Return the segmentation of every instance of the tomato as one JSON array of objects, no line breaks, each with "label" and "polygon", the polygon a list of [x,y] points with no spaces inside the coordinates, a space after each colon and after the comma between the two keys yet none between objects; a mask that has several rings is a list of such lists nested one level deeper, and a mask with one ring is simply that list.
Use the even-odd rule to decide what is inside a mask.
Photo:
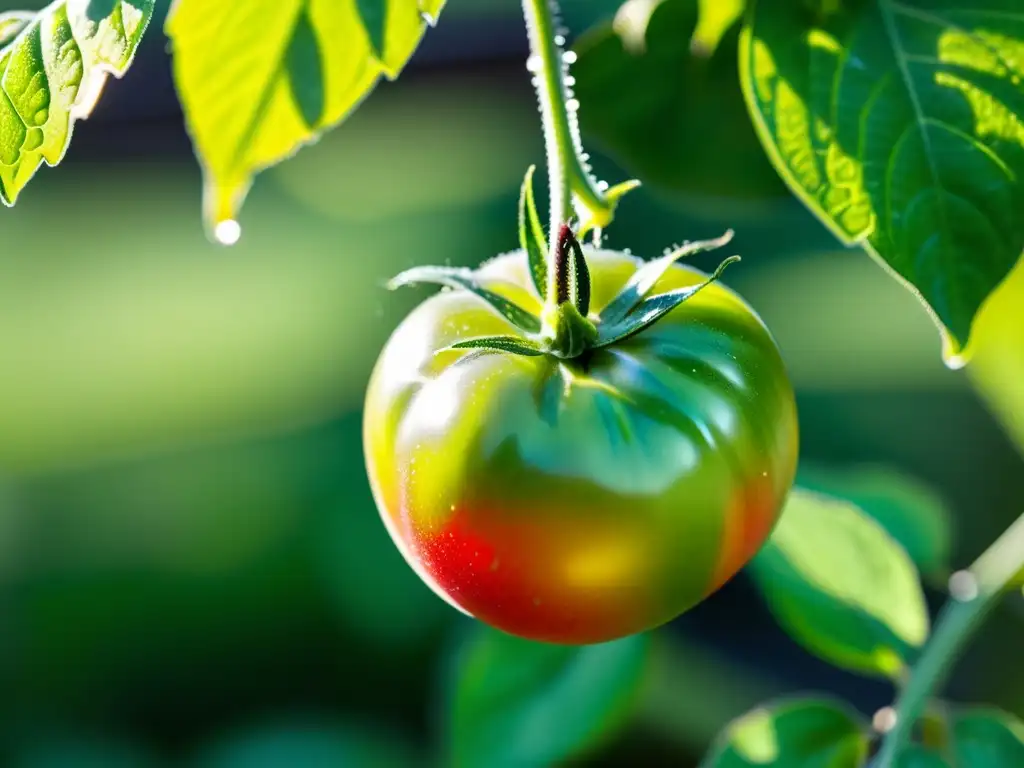
[{"label": "tomato", "polygon": [[[773,528],[796,471],[798,435],[794,396],[777,346],[763,322],[737,294],[715,282],[636,335],[567,360],[548,354],[526,356],[479,349],[452,349],[452,343],[474,337],[516,335],[516,327],[469,291],[443,291],[427,299],[394,331],[373,372],[365,404],[364,437],[369,479],[385,526],[409,564],[434,591],[458,609],[504,631],[535,640],[569,644],[597,643],[655,628],[687,610],[726,582],[757,552]],[[475,273],[481,285],[539,316],[544,308],[531,286],[526,255],[519,251],[494,259]],[[592,285],[589,314],[595,320],[643,262],[623,253],[584,248]],[[708,276],[676,263],[655,283],[657,291],[700,285]]]}]

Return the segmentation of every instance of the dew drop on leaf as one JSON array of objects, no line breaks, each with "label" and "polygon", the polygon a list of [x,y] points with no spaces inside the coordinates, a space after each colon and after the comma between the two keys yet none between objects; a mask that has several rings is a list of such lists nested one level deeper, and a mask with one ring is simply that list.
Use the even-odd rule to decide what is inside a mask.
[{"label": "dew drop on leaf", "polygon": [[218,243],[228,246],[236,244],[239,240],[241,236],[241,228],[239,223],[231,218],[217,223],[214,230],[214,236]]}]

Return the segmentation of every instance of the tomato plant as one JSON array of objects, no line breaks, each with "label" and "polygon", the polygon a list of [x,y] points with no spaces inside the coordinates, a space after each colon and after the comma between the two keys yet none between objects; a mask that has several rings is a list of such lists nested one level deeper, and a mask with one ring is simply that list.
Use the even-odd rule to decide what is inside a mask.
[{"label": "tomato plant", "polygon": [[[939,329],[948,367],[967,366],[979,345],[993,295],[1019,265],[1024,243],[1024,4],[1019,0],[720,0],[628,0],[569,51],[554,0],[522,0],[530,53],[525,65],[538,94],[545,141],[550,215],[542,227],[529,169],[519,197],[519,248],[470,269],[416,265],[390,284],[442,286],[399,325],[382,351],[366,392],[363,427],[366,468],[382,521],[405,560],[440,597],[477,620],[457,655],[445,722],[454,765],[541,765],[571,759],[631,715],[644,677],[669,678],[652,631],[695,606],[744,568],[780,626],[809,652],[838,667],[894,684],[893,703],[869,717],[820,695],[757,707],[728,726],[707,756],[707,766],[824,764],[841,768],[918,765],[993,768],[1024,765],[1024,725],[1007,712],[950,705],[937,698],[951,666],[999,600],[1024,583],[1024,516],[1015,521],[970,567],[952,569],[946,511],[928,491],[889,473],[796,472],[799,437],[794,393],[779,347],[753,307],[720,280],[735,256],[707,275],[681,261],[729,243],[732,235],[677,246],[648,261],[605,244],[622,198],[645,180],[677,201],[699,190],[776,195],[784,183],[841,243],[864,250],[915,296]],[[254,178],[346,119],[382,80],[396,79],[443,10],[445,0],[177,0],[167,17],[175,86],[204,176],[203,219],[211,239],[228,246],[242,237],[241,209]],[[39,11],[0,12],[0,201],[13,206],[40,167],[61,162],[77,121],[91,115],[108,76],[125,75],[158,7],[155,0],[57,0]],[[1011,321],[998,352],[981,349],[986,370],[1009,370],[1007,392],[987,392],[1012,430],[1019,423],[1019,322]],[[598,180],[583,149],[583,132],[640,178],[612,187]],[[950,598],[933,623],[918,568]],[[345,751],[328,733],[311,741],[332,756]]]}]

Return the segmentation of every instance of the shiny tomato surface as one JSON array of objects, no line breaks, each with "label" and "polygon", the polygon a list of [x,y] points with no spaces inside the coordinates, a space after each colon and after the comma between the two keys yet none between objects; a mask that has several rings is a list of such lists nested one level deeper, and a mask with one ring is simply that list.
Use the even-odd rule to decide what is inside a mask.
[{"label": "shiny tomato surface", "polygon": [[[798,434],[793,392],[776,345],[765,325],[740,297],[719,283],[710,285],[637,336],[568,361],[549,356],[528,357],[488,350],[450,350],[448,346],[471,337],[521,333],[480,299],[465,291],[443,291],[427,299],[394,331],[373,372],[365,405],[364,436],[369,478],[385,525],[407,561],[434,591],[460,610],[509,633],[537,640],[571,644],[602,642],[657,627],[687,610],[732,577],[759,550],[776,521],[796,470]],[[541,302],[529,287],[525,255],[518,251],[487,262],[478,273],[486,286],[538,314]],[[585,249],[592,277],[595,318],[642,262],[619,252]],[[676,264],[656,283],[655,292],[701,283],[704,273]]]}]

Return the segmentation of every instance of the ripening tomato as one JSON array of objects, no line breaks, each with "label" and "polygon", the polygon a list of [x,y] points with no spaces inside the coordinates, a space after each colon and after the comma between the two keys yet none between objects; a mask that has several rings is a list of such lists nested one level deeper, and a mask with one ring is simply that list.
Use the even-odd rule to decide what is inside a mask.
[{"label": "ripening tomato", "polygon": [[[464,612],[509,633],[541,641],[581,644],[605,641],[657,627],[690,608],[733,576],[760,548],[772,529],[795,474],[798,436],[794,396],[776,345],[762,321],[738,295],[691,268],[671,263],[650,288],[665,294],[703,286],[652,324],[622,338],[569,357],[546,353],[503,351],[501,341],[484,348],[452,348],[467,339],[530,336],[473,291],[451,289],[432,296],[411,313],[390,338],[371,377],[365,408],[364,436],[369,478],[385,525],[409,564],[436,593]],[[472,274],[476,287],[538,317],[544,312],[522,250],[494,259]],[[603,312],[645,263],[623,253],[586,248],[591,287],[584,312],[600,330]]]}]

